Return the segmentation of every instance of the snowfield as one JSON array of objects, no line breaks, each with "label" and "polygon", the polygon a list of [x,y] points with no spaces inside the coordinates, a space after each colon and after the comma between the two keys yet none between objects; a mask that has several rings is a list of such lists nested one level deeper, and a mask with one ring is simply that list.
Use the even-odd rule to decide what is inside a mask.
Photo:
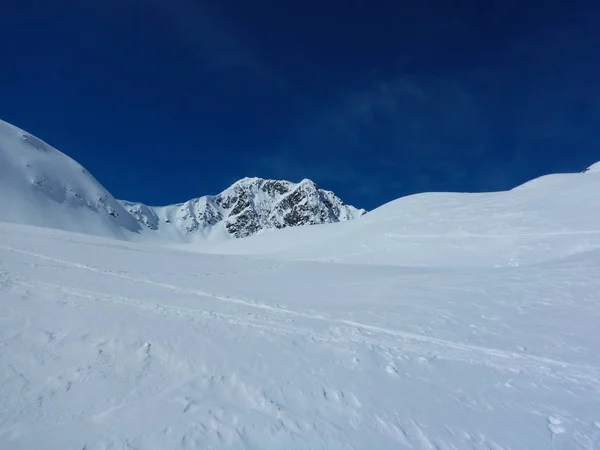
[{"label": "snowfield", "polygon": [[[261,231],[245,239],[234,239],[222,233],[209,239],[182,239],[178,231],[161,231],[160,223],[144,205],[119,202],[76,162],[26,132],[0,122],[0,450],[334,449],[517,450],[600,449],[600,163],[583,173],[548,175],[506,192],[479,194],[428,193],[399,199],[356,219],[338,223]],[[305,198],[315,197],[310,185]]]},{"label": "snowfield", "polygon": [[0,227],[0,448],[8,450],[191,449],[225,448],[244,449],[592,449],[600,446],[600,250],[595,249],[537,264],[499,267],[366,265],[300,261],[284,258],[207,255],[4,223]]}]

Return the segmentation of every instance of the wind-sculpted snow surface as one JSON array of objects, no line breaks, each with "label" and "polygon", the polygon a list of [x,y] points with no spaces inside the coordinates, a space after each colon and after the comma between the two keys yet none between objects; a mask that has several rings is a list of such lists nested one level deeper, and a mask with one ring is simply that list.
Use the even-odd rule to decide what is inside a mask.
[{"label": "wind-sculpted snow surface", "polygon": [[359,265],[197,254],[37,228],[0,224],[0,448],[9,450],[236,449],[592,449],[600,446],[600,250],[590,249],[539,264],[501,267]]}]

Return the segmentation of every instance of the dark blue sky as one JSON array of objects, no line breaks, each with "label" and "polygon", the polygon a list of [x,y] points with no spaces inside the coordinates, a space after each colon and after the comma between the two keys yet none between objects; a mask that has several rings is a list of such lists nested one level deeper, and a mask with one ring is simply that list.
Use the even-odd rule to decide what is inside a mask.
[{"label": "dark blue sky", "polygon": [[412,2],[397,0],[305,0],[301,2],[274,0],[0,0],[0,117],[43,138],[87,167],[116,197],[154,204],[172,203],[221,190],[243,175],[298,180],[309,177],[356,206],[371,208],[402,195],[429,190],[475,191],[505,189],[544,173],[581,170],[600,158],[600,10],[597,1],[427,0]]}]

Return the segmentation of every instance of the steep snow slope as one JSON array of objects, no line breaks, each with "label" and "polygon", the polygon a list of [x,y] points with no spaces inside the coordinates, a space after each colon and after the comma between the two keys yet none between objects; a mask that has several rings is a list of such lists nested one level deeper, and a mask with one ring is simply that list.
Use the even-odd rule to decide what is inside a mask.
[{"label": "steep snow slope", "polygon": [[[259,259],[235,256],[202,255],[36,228],[0,224],[0,448],[10,450],[157,450],[213,448],[246,449],[494,449],[591,449],[600,447],[600,249],[532,266],[493,268],[372,266]],[[423,235],[412,238],[416,244],[426,239]]]},{"label": "steep snow slope", "polygon": [[299,183],[276,180],[266,180],[258,178],[244,178],[216,196],[207,196],[191,200],[182,204],[158,208],[130,202],[123,202],[124,206],[142,223],[150,229],[173,228],[178,231],[185,240],[211,235],[217,229],[235,238],[243,238],[267,229],[274,229],[346,221],[359,217],[366,212],[345,204],[331,192],[320,189],[314,182],[305,179]]},{"label": "steep snow slope", "polygon": [[129,234],[139,232],[141,228],[137,221],[79,164],[41,140],[5,122],[0,121],[0,220],[5,221],[88,233],[119,238],[125,237]]},{"label": "steep snow slope", "polygon": [[479,194],[429,193],[405,197],[386,204],[358,220],[344,224],[323,226],[313,230],[293,229],[251,237],[242,242],[222,243],[207,250],[217,253],[277,255],[279,257],[367,264],[475,266],[486,265],[511,265],[530,264],[591,249],[600,248],[600,209],[597,202],[600,197],[600,172],[594,169],[595,165],[585,173],[549,175],[529,182],[510,191]]}]

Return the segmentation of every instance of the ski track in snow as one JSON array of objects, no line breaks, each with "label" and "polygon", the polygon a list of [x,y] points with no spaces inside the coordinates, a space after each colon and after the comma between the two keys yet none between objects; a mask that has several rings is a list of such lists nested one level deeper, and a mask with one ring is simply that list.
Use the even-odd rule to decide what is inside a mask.
[{"label": "ski track in snow", "polygon": [[[358,322],[309,314],[272,306],[251,300],[232,297],[204,291],[183,289],[177,286],[129,276],[55,258],[45,255],[4,246],[0,246],[1,249],[55,262],[65,266],[97,273],[126,280],[135,283],[142,283],[184,294],[188,294],[247,307],[261,309],[275,314],[295,316],[307,319],[319,320],[338,325],[348,325],[352,336],[364,336],[366,332],[389,335],[408,343],[412,341],[440,347],[445,350],[444,357],[465,360],[471,363],[488,364],[509,367],[513,370],[517,369],[538,371],[544,374],[551,374],[553,370],[564,370],[562,375],[585,380],[600,384],[600,367],[581,365],[546,358],[489,348],[463,344],[411,333],[379,327]],[[233,318],[199,309],[191,309],[162,304],[152,306],[134,299],[124,297],[106,296],[99,292],[85,291],[48,284],[38,284],[37,287],[58,289],[64,292],[91,299],[120,302],[134,307],[191,318],[219,317],[231,322],[277,330],[283,332],[308,333],[302,329],[278,327],[276,321],[264,323],[248,321],[236,322]],[[375,339],[353,339],[353,341],[371,345],[382,343]],[[311,335],[322,340],[332,340],[331,336],[327,337]],[[33,288],[37,286],[20,283]],[[447,353],[451,349],[456,353]],[[402,350],[410,350],[405,346]],[[419,351],[418,344],[415,350]]]}]

